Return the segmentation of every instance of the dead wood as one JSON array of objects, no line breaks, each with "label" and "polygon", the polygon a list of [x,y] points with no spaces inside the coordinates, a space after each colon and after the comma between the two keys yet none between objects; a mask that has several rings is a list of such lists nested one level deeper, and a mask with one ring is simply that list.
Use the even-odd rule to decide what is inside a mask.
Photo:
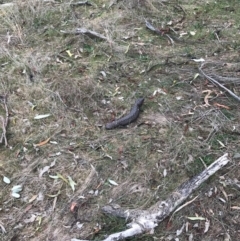
[{"label": "dead wood", "polygon": [[0,114],[0,118],[2,122],[2,134],[0,139],[0,143],[3,143],[3,139],[5,144],[6,148],[8,145],[8,143],[6,135],[6,130],[8,123],[9,117],[9,113],[7,105],[7,95],[0,95],[0,102],[2,102],[5,110],[5,118],[1,115]]},{"label": "dead wood", "polygon": [[[141,210],[137,209],[133,210],[123,210],[120,206],[112,204],[107,206],[103,207],[103,212],[109,214],[123,218],[124,218],[133,221],[127,225],[128,229],[118,233],[112,234],[102,241],[116,241],[120,240],[147,232],[153,231],[156,226],[163,220],[168,216],[182,203],[186,200],[193,191],[197,189],[200,185],[224,166],[229,162],[228,155],[227,152],[208,167],[202,172],[196,176],[182,184],[164,201],[160,201],[148,209],[146,210]],[[78,241],[84,241],[83,239]]]},{"label": "dead wood", "polygon": [[87,0],[83,1],[82,1],[70,3],[71,6],[78,6],[85,5],[92,6],[92,3]]},{"label": "dead wood", "polygon": [[210,76],[203,71],[202,68],[203,68],[205,64],[203,64],[198,68],[201,75],[202,75],[208,80],[215,85],[216,85],[227,92],[230,95],[238,101],[240,101],[240,97],[238,96],[226,87],[220,83],[215,79]]},{"label": "dead wood", "polygon": [[240,84],[240,78],[234,77],[230,77],[222,76],[212,73],[214,74],[212,74],[209,76],[220,82],[223,84],[238,84],[236,85]]},{"label": "dead wood", "polygon": [[91,30],[87,29],[83,27],[84,28],[78,28],[73,31],[68,31],[60,30],[61,33],[68,34],[85,34],[90,36],[91,37],[97,37],[104,40],[108,40],[106,39],[108,38],[103,35]]},{"label": "dead wood", "polygon": [[167,38],[172,45],[174,45],[175,41],[179,43],[187,43],[191,44],[200,43],[204,43],[200,41],[192,41],[180,39],[179,37],[175,36],[172,34],[169,33],[174,32],[172,27],[168,27],[164,29],[163,28],[161,29],[156,28],[150,23],[145,19],[145,24],[148,29],[152,31],[161,36],[163,36]]}]

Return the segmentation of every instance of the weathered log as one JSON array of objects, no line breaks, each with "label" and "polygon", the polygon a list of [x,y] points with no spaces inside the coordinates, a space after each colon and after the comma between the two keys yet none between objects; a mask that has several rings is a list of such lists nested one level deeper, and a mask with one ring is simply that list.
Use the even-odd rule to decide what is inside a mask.
[{"label": "weathered log", "polygon": [[[199,174],[181,185],[164,201],[160,201],[155,204],[146,210],[141,210],[137,209],[133,210],[125,210],[114,204],[103,207],[103,212],[116,216],[132,220],[132,222],[127,225],[128,229],[114,234],[109,235],[104,241],[117,241],[122,240],[126,238],[141,234],[145,232],[152,232],[157,225],[168,216],[182,203],[186,200],[193,191],[197,189],[200,185],[224,166],[229,162],[228,154],[226,153],[209,166],[203,171]],[[73,240],[84,241],[88,240],[71,239]]]}]

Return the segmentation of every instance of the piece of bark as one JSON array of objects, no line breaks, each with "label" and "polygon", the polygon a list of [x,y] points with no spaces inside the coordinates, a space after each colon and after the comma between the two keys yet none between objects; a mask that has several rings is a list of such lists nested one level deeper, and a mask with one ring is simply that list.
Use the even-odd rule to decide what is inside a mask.
[{"label": "piece of bark", "polygon": [[[226,153],[209,166],[203,171],[199,174],[181,185],[164,201],[160,201],[148,209],[146,210],[137,210],[139,209],[131,210],[126,210],[122,209],[118,206],[114,205],[110,205],[103,207],[103,212],[116,216],[121,217],[132,220],[132,222],[127,225],[128,229],[121,232],[115,233],[110,235],[102,241],[116,241],[120,240],[147,232],[153,231],[154,228],[172,212],[182,203],[186,200],[193,191],[197,189],[200,185],[224,166],[229,162],[228,154]],[[83,241],[82,239],[78,241]]]},{"label": "piece of bark", "polygon": [[92,37],[97,37],[104,40],[108,40],[106,39],[108,38],[103,35],[91,30],[89,30],[83,27],[84,28],[78,28],[74,31],[67,31],[61,30],[59,31],[65,34],[86,34]]},{"label": "piece of bark", "polygon": [[74,6],[78,6],[85,5],[92,6],[92,3],[87,0],[83,1],[82,1],[70,3],[70,5]]}]

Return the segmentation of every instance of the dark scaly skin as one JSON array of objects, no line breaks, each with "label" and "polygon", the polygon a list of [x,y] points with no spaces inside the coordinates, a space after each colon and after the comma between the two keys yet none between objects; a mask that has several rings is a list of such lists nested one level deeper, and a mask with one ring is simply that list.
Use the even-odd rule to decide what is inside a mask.
[{"label": "dark scaly skin", "polygon": [[140,108],[144,102],[144,98],[141,98],[137,99],[129,114],[126,115],[121,118],[114,121],[106,124],[105,127],[108,130],[127,125],[135,121],[138,117],[140,112]]}]

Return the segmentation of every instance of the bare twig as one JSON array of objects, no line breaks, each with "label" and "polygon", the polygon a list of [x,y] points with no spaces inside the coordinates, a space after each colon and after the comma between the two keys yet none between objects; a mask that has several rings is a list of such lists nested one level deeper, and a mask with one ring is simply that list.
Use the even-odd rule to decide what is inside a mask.
[{"label": "bare twig", "polygon": [[87,0],[83,1],[81,1],[73,3],[70,3],[70,5],[75,6],[85,5],[92,6],[92,3]]},{"label": "bare twig", "polygon": [[167,38],[168,38],[172,45],[174,45],[174,41],[173,38],[171,38],[169,34],[166,34]]},{"label": "bare twig", "polygon": [[229,96],[230,95],[237,100],[240,101],[240,97],[239,97],[230,90],[216,80],[205,73],[202,69],[204,66],[204,64],[203,64],[198,68],[200,73],[211,82],[224,90],[228,92]]},{"label": "bare twig", "polygon": [[68,31],[60,30],[61,33],[68,34],[86,34],[92,37],[97,37],[104,40],[108,40],[106,39],[108,38],[103,35],[91,30],[89,30],[85,28],[78,28],[74,31]]},{"label": "bare twig", "polygon": [[173,38],[171,38],[169,34],[167,34],[163,31],[156,28],[150,23],[145,19],[145,23],[147,28],[156,33],[162,36],[166,36],[171,43],[173,45],[174,45],[174,41]]},{"label": "bare twig", "polygon": [[5,111],[5,118],[2,116],[0,116],[0,118],[2,122],[2,132],[3,132],[0,139],[0,143],[2,143],[4,139],[5,145],[6,146],[8,146],[8,143],[6,135],[6,130],[8,123],[9,118],[9,114],[7,104],[7,95],[1,95],[0,97],[2,102],[3,102],[4,107]]},{"label": "bare twig", "polygon": [[147,28],[155,32],[156,32],[156,28],[145,19],[145,23]]},{"label": "bare twig", "polygon": [[156,32],[157,34],[164,35],[164,32],[156,28],[150,23],[145,19],[145,21],[146,27],[152,31]]},{"label": "bare twig", "polygon": [[196,197],[182,205],[174,211],[170,218],[168,222],[170,222],[172,219],[175,213],[176,213],[188,205],[195,201],[198,197],[197,195]]},{"label": "bare twig", "polygon": [[141,234],[152,230],[163,220],[172,212],[182,203],[186,200],[193,191],[197,189],[200,185],[224,166],[229,162],[228,155],[227,153],[218,159],[208,167],[202,172],[193,178],[187,181],[181,185],[164,201],[160,201],[148,209],[146,210],[138,210],[140,209],[132,210],[126,210],[122,209],[118,206],[109,205],[103,208],[103,212],[132,220],[132,222],[127,225],[128,229],[121,232],[112,234],[102,241],[117,241],[125,239],[125,238]]},{"label": "bare twig", "polygon": [[230,77],[222,76],[214,74],[211,74],[210,78],[211,77],[217,79],[218,81],[224,84],[234,84],[232,83],[236,84],[240,84],[240,78],[234,77]]},{"label": "bare twig", "polygon": [[0,116],[0,118],[2,122],[2,133],[3,131],[0,141],[1,144],[3,141],[4,138],[5,146],[7,146],[6,129],[5,126],[5,121],[3,117],[4,116]]},{"label": "bare twig", "polygon": [[172,35],[170,30],[172,30],[174,32],[172,29],[172,28],[169,27],[165,29],[160,29],[156,28],[150,23],[145,19],[145,23],[147,28],[152,31],[162,36],[163,36],[167,37],[169,41],[170,41],[172,45],[176,42],[181,43],[187,43],[191,44],[200,43],[198,44],[205,43],[200,41],[195,41],[185,40],[181,39],[173,34]]}]

